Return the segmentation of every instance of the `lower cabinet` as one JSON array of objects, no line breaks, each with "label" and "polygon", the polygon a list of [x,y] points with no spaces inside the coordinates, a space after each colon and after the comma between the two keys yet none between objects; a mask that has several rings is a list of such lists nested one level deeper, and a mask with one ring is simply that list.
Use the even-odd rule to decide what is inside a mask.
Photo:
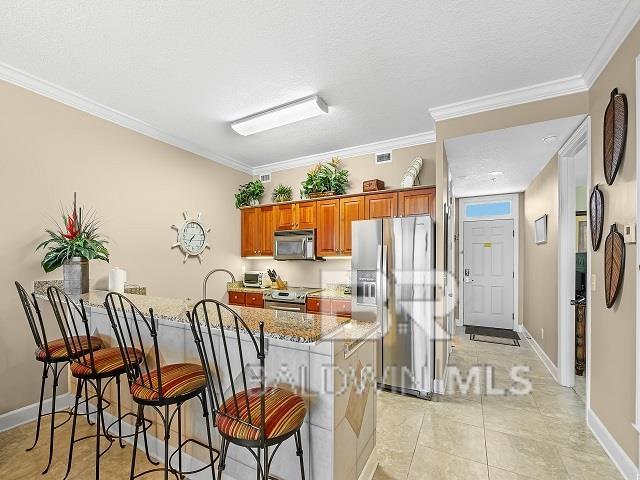
[{"label": "lower cabinet", "polygon": [[330,299],[313,297],[309,297],[307,300],[307,313],[313,313],[328,314],[343,317],[351,317],[351,301],[349,300]]},{"label": "lower cabinet", "polygon": [[263,293],[243,292],[235,292],[231,291],[233,292],[228,292],[230,305],[247,306],[258,308],[263,308],[264,304]]}]

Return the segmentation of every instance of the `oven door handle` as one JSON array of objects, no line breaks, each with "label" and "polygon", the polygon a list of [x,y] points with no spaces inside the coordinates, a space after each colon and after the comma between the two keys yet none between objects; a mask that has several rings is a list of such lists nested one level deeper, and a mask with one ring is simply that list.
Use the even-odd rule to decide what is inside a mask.
[{"label": "oven door handle", "polygon": [[270,307],[273,309],[280,310],[293,311],[303,313],[299,307],[290,307],[279,306],[275,307]]}]

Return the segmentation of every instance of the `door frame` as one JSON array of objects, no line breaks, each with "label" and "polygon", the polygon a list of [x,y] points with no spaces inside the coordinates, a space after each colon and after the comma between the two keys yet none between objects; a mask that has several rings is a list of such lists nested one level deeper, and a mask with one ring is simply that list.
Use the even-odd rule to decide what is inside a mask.
[{"label": "door frame", "polygon": [[[520,236],[520,193],[507,194],[471,197],[459,198],[458,227],[459,236],[458,241],[459,248],[458,263],[458,305],[460,324],[464,326],[464,289],[462,285],[462,280],[464,276],[464,221],[470,221],[512,219],[514,223],[514,258],[513,299],[514,309],[513,330],[517,332],[522,330],[519,319],[519,254],[520,244],[519,240]],[[511,214],[507,215],[502,215],[479,217],[466,217],[465,213],[467,205],[480,202],[488,203],[495,202],[502,202],[505,201],[511,201]]]},{"label": "door frame", "polygon": [[[638,299],[640,298],[640,270],[636,269],[636,395],[635,404],[636,402],[635,426],[636,430],[640,431],[640,303]],[[636,180],[640,169],[640,147],[639,143],[640,135],[640,54],[636,59],[636,154]],[[640,210],[640,191],[636,184],[636,223]],[[640,258],[640,242],[636,242],[636,265]]]},{"label": "door frame", "polygon": [[[576,205],[575,156],[585,148],[587,149],[587,199],[591,189],[591,120],[588,116],[573,133],[558,152],[558,296],[557,301],[558,325],[558,384],[572,388],[575,384],[575,309],[569,302],[575,298],[575,256],[576,234],[575,219]],[[592,293],[589,286],[587,292],[586,319],[586,371],[587,409],[590,404],[590,391],[591,311],[591,301]],[[591,285],[591,257],[587,254],[587,285]],[[587,215],[587,230],[590,231],[590,221]]]}]

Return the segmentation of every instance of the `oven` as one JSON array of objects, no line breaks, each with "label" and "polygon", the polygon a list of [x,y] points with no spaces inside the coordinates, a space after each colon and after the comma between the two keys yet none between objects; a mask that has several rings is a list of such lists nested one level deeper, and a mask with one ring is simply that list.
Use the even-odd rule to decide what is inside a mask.
[{"label": "oven", "polygon": [[270,309],[302,313],[306,313],[306,302],[300,303],[281,301],[265,299],[264,304],[264,309]]}]

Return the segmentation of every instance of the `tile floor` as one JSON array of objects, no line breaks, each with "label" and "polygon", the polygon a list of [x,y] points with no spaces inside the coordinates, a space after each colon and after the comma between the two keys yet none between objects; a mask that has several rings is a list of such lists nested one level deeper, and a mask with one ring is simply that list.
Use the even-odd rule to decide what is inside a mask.
[{"label": "tile floor", "polygon": [[[559,386],[524,339],[520,347],[472,342],[460,330],[453,340],[454,347],[450,365],[458,367],[464,379],[472,366],[493,366],[493,383],[484,378],[471,383],[471,391],[464,392],[454,381],[448,381],[448,395],[435,397],[431,402],[385,393],[378,395],[378,419],[377,438],[379,466],[374,477],[378,480],[441,480],[462,480],[576,479],[587,480],[622,479],[621,475],[585,425],[585,409],[580,381],[576,390]],[[531,393],[524,395],[487,395],[487,385],[493,385],[495,389],[514,387],[518,392],[523,390],[509,376],[511,366],[528,366],[530,372],[526,376],[532,383]]]}]

